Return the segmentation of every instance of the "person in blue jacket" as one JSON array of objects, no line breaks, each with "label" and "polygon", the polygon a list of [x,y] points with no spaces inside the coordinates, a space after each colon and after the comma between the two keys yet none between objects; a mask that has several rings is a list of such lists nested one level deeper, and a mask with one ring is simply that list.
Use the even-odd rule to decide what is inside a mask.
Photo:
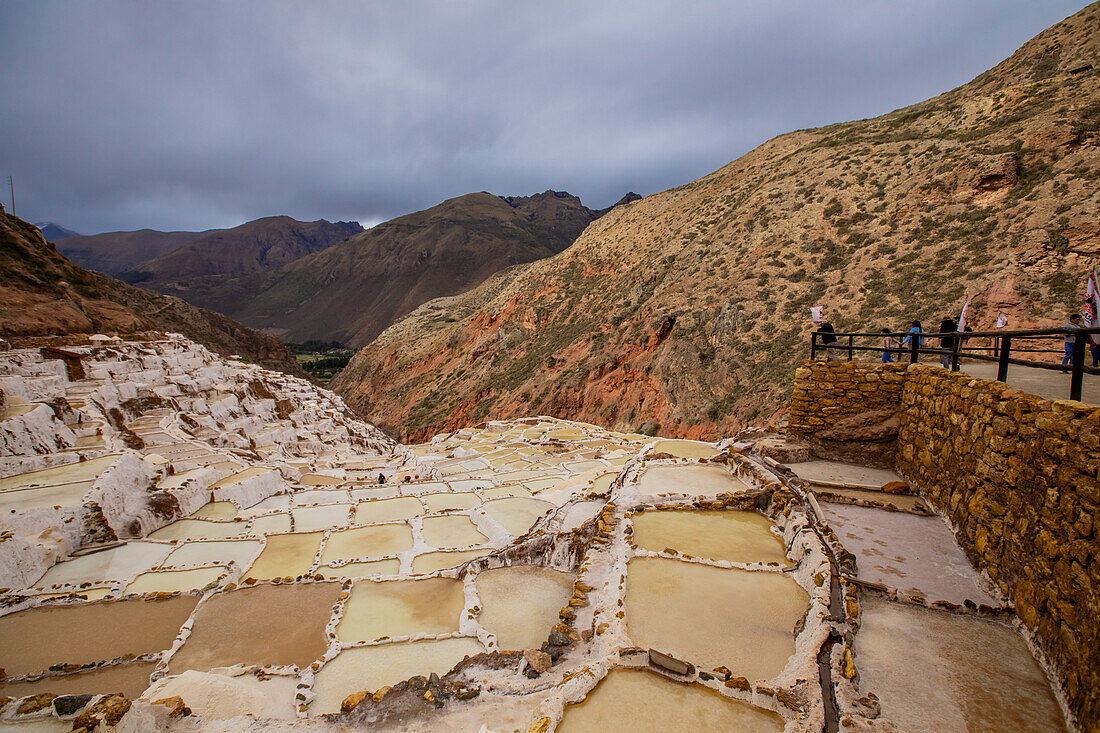
[{"label": "person in blue jacket", "polygon": [[918,334],[923,334],[923,329],[919,320],[913,320],[911,323],[911,327],[903,341],[903,345],[911,348],[915,338],[918,349],[918,362],[919,360],[919,349],[923,344],[923,338]]}]

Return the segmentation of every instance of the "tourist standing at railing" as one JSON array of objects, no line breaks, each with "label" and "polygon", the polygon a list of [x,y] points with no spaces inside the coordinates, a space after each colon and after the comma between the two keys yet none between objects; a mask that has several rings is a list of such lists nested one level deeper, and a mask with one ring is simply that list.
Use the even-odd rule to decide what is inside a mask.
[{"label": "tourist standing at railing", "polygon": [[821,334],[821,343],[826,346],[826,360],[830,362],[839,360],[836,347],[837,341],[834,328],[830,322],[823,322],[820,326],[817,332]]},{"label": "tourist standing at railing", "polygon": [[[954,343],[956,336],[941,336],[940,340],[941,350],[946,353],[941,353],[941,364],[946,369],[951,368],[951,353],[954,347]],[[957,328],[957,323],[952,318],[948,317],[942,320],[939,329],[941,334],[953,334]]]},{"label": "tourist standing at railing", "polygon": [[896,345],[896,341],[888,329],[882,329],[883,339],[882,363],[891,363],[895,362],[892,352]]},{"label": "tourist standing at railing", "polygon": [[[1076,334],[1066,332],[1064,339],[1065,354],[1061,363],[1064,368],[1072,363],[1074,346],[1077,338]],[[1075,313],[1070,316],[1069,321],[1061,327],[1068,330],[1080,329],[1083,327],[1081,314]]]},{"label": "tourist standing at railing", "polygon": [[911,322],[911,327],[903,341],[903,346],[908,346],[911,348],[914,343],[914,338],[918,351],[918,357],[916,361],[919,361],[919,349],[923,344],[923,339],[919,334],[923,334],[923,329],[920,321],[915,320]]}]

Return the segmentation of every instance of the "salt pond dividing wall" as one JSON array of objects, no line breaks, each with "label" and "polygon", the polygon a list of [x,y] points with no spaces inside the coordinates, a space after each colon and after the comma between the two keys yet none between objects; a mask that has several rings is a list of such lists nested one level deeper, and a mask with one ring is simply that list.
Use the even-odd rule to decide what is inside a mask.
[{"label": "salt pond dividing wall", "polygon": [[[1086,731],[1100,725],[1100,528],[1100,409],[1073,401],[1043,399],[1000,383],[926,365],[825,364],[809,362],[797,371],[788,435],[807,439],[815,448],[830,449],[829,436],[838,437],[837,425],[846,429],[844,450],[857,459],[862,442],[853,426],[881,424],[891,417],[897,422],[896,466],[950,522],[969,557],[1014,601],[1016,612],[1058,672],[1068,702]],[[872,456],[882,455],[879,446],[870,445]]]}]

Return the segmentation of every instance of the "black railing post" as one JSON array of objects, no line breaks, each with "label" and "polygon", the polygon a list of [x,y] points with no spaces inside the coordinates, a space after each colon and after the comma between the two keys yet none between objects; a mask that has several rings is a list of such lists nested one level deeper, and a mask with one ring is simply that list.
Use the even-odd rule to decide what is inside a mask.
[{"label": "black railing post", "polygon": [[854,352],[853,349],[853,336],[849,334],[848,339],[848,348],[847,359],[849,362],[853,361]]},{"label": "black railing post", "polygon": [[963,335],[959,334],[952,340],[952,349],[950,365],[950,371],[955,372],[959,371],[960,367],[959,364],[959,357]]},{"label": "black railing post", "polygon": [[1081,334],[1076,334],[1073,347],[1072,360],[1072,368],[1070,392],[1070,400],[1081,401],[1083,382],[1083,369],[1085,357],[1085,344],[1088,336]]},{"label": "black railing post", "polygon": [[1006,335],[1000,337],[998,369],[997,381],[1006,383],[1008,371],[1010,346],[1012,338]]},{"label": "black railing post", "polygon": [[911,346],[910,363],[917,363],[919,360],[920,338],[918,333],[912,333],[908,334],[911,336]]},{"label": "black railing post", "polygon": [[817,342],[817,332],[811,332],[811,360],[816,360]]}]

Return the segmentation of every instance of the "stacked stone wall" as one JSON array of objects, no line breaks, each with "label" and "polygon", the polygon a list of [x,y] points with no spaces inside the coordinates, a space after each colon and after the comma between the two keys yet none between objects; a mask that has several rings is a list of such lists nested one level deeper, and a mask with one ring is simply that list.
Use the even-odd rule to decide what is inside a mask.
[{"label": "stacked stone wall", "polygon": [[893,467],[895,462],[901,395],[905,380],[906,364],[873,364],[857,362],[810,362],[797,370],[789,413],[788,436],[806,440],[817,456],[839,460],[857,461],[882,467]]},{"label": "stacked stone wall", "polygon": [[903,392],[897,468],[950,520],[964,549],[1014,603],[1017,613],[1059,671],[1065,693],[1086,731],[1100,725],[1100,543],[1097,532],[1100,521],[1100,409],[1077,402],[1047,400],[998,383],[928,366],[910,368]]},{"label": "stacked stone wall", "polygon": [[[922,495],[951,521],[961,544],[977,567],[985,571],[1014,603],[1018,615],[1058,671],[1067,700],[1085,730],[1100,730],[1100,409],[1077,402],[1047,400],[995,382],[926,365],[825,364],[809,362],[797,371],[788,433],[817,447],[829,444],[821,437],[893,408],[897,425],[895,468],[921,490]],[[860,441],[848,441],[849,454],[858,452]]]}]

